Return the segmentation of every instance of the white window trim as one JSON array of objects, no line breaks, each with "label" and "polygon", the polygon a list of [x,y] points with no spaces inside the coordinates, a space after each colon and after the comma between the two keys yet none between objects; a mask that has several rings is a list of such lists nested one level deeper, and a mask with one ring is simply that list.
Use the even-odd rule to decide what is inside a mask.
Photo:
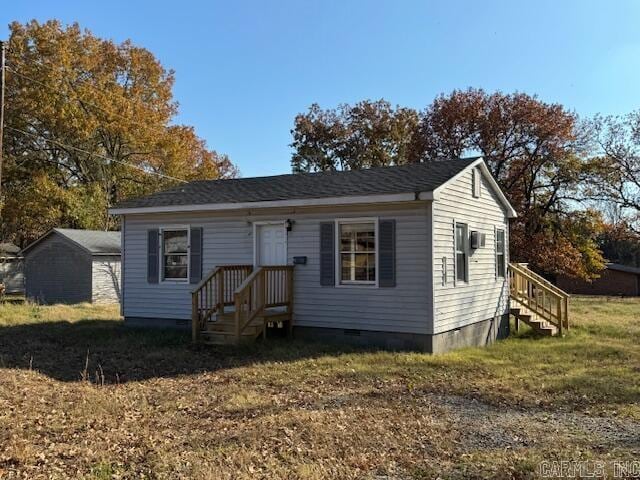
[{"label": "white window trim", "polygon": [[494,225],[493,229],[494,237],[494,278],[497,283],[499,277],[498,277],[497,256],[497,232],[498,228]]},{"label": "white window trim", "polygon": [[[190,283],[190,277],[191,237],[190,239],[191,229],[189,225],[166,225],[159,228],[159,282],[163,283],[173,284]],[[186,229],[187,233],[187,273],[186,278],[164,278],[164,231],[181,231]]]},{"label": "white window trim", "polygon": [[[379,235],[378,231],[379,221],[379,217],[356,217],[352,218],[339,218],[335,219],[334,247],[335,253],[335,286],[339,288],[379,288]],[[352,281],[342,282],[341,278],[340,229],[340,225],[345,224],[353,224],[356,223],[374,223],[375,247],[375,282],[365,281]]]},{"label": "white window trim", "polygon": [[281,225],[284,231],[285,253],[285,258],[288,263],[288,233],[286,229],[286,220],[275,220],[271,221],[258,221],[252,222],[253,248],[253,266],[256,267],[258,266],[258,227],[268,225]]},{"label": "white window trim", "polygon": [[[459,283],[467,286],[470,282],[470,241],[469,237],[470,227],[468,223],[464,221],[459,221],[454,219],[454,287]],[[458,254],[457,235],[457,225],[464,225],[466,234],[464,251],[465,255],[465,261],[466,275],[464,280],[458,279],[457,254]]]},{"label": "white window trim", "polygon": [[[496,281],[504,281],[507,276],[506,249],[506,230],[503,226],[502,228],[495,227],[495,263]],[[503,236],[503,242],[502,263],[503,267],[504,275],[499,275],[498,262],[498,232],[502,232]]]}]

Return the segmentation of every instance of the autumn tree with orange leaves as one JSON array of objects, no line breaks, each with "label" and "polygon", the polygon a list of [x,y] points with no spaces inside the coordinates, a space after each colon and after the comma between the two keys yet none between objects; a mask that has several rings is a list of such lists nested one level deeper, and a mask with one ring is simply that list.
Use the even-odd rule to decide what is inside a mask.
[{"label": "autumn tree with orange leaves", "polygon": [[[392,108],[386,101],[362,102],[354,107],[342,106],[337,110],[323,110],[315,104],[306,114],[297,115],[293,131],[293,170],[312,171],[317,170],[367,168],[372,166],[434,161],[440,158],[462,157],[469,154],[483,155],[492,173],[519,214],[511,226],[511,260],[531,263],[533,267],[547,274],[563,274],[587,279],[594,278],[603,267],[603,259],[596,240],[603,227],[599,212],[578,207],[583,198],[580,186],[585,179],[590,178],[592,165],[587,159],[589,142],[588,133],[576,116],[559,105],[546,103],[533,96],[522,94],[488,93],[479,89],[471,89],[440,96],[421,113],[398,107]],[[378,155],[364,154],[359,145],[364,143],[377,146]],[[371,112],[355,122],[351,113],[355,109],[359,114]],[[398,117],[418,121],[401,122],[398,129]]]},{"label": "autumn tree with orange leaves", "polygon": [[174,124],[177,106],[172,93],[174,74],[162,66],[152,53],[127,41],[119,44],[99,38],[75,24],[66,27],[53,20],[43,24],[33,21],[23,25],[16,22],[11,24],[7,55],[7,65],[2,220],[0,238],[23,245],[55,226],[101,229],[115,228],[117,219],[107,215],[107,209],[121,199],[145,194],[177,184],[181,180],[221,178],[235,175],[235,168],[228,158],[208,148],[192,127]]},{"label": "autumn tree with orange leaves", "polygon": [[423,113],[418,133],[414,138],[416,157],[413,161],[425,161],[442,156],[458,157],[469,151],[482,155],[491,172],[520,216],[511,223],[510,234],[511,256],[514,261],[528,262],[541,271],[551,274],[562,274],[587,279],[593,278],[605,265],[596,241],[604,226],[599,212],[577,208],[584,199],[580,186],[592,175],[592,164],[588,159],[590,143],[590,130],[580,122],[576,115],[558,104],[550,104],[523,93],[508,94],[498,93],[489,94],[479,89],[469,89],[438,97]]}]

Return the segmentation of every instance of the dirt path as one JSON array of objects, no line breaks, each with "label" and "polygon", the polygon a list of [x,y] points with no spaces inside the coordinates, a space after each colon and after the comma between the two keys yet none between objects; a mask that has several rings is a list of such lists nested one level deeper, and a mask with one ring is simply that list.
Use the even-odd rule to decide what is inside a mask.
[{"label": "dirt path", "polygon": [[530,447],[543,442],[550,437],[563,437],[574,442],[582,440],[604,449],[619,447],[640,450],[640,422],[629,419],[610,416],[593,416],[580,412],[571,412],[563,411],[555,412],[539,409],[519,409],[508,405],[494,406],[476,400],[458,396],[431,394],[431,401],[443,408],[452,419],[458,431],[463,432],[463,447],[470,449]]}]

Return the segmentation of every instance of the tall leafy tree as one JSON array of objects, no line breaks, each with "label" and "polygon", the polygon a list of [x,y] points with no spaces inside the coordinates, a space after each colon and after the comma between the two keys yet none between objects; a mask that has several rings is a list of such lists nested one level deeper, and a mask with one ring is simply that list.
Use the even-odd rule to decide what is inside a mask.
[{"label": "tall leafy tree", "polygon": [[293,166],[299,170],[349,169],[437,160],[443,157],[462,157],[469,153],[483,155],[491,171],[520,215],[511,228],[512,259],[529,262],[542,271],[552,274],[562,273],[587,279],[595,277],[604,264],[596,241],[603,224],[598,212],[576,208],[583,198],[580,186],[591,175],[592,164],[584,160],[588,145],[587,130],[575,115],[557,104],[549,104],[527,94],[488,93],[480,89],[469,89],[439,96],[421,113],[399,107],[392,109],[386,101],[358,103],[354,106],[342,105],[336,110],[323,110],[314,104],[306,114],[297,115],[293,131]]},{"label": "tall leafy tree", "polygon": [[640,233],[634,231],[624,220],[619,222],[606,224],[598,240],[601,249],[606,259],[612,262],[636,267],[640,267]]},{"label": "tall leafy tree", "polygon": [[127,41],[119,44],[99,38],[76,25],[64,26],[55,20],[42,23],[32,21],[24,25],[16,22],[11,24],[7,63],[5,153],[5,173],[3,177],[2,236],[24,244],[54,226],[107,229],[115,227],[115,220],[106,214],[107,208],[123,198],[145,194],[178,183],[178,179],[188,180],[232,176],[237,172],[227,157],[209,149],[190,127],[173,124],[178,108],[172,94],[174,74],[163,67],[152,53]]},{"label": "tall leafy tree", "polygon": [[626,223],[635,233],[640,234],[640,111],[636,111],[627,115],[621,116],[597,116],[591,124],[594,138],[595,150],[592,160],[594,173],[588,192],[591,197],[598,201],[610,203],[617,211],[620,217],[620,221]]},{"label": "tall leafy tree", "polygon": [[407,163],[411,155],[412,139],[418,125],[418,114],[414,109],[395,107],[385,100],[372,101],[366,100],[352,106],[344,104],[335,109],[324,110],[317,104],[313,104],[306,113],[296,116],[294,128],[292,132],[294,153],[292,159],[293,171],[346,170]]},{"label": "tall leafy tree", "polygon": [[514,260],[532,263],[538,269],[551,274],[561,273],[587,279],[594,278],[603,267],[603,259],[597,247],[597,238],[602,228],[602,220],[598,212],[577,210],[577,202],[583,201],[581,186],[592,174],[592,164],[585,160],[589,145],[589,131],[574,113],[557,104],[550,104],[523,93],[505,94],[498,92],[490,94],[480,89],[469,89],[440,96],[423,112],[413,151],[418,155],[412,161],[427,161],[441,157],[459,157],[470,151],[482,155],[492,173],[520,215],[511,226],[511,247]]}]

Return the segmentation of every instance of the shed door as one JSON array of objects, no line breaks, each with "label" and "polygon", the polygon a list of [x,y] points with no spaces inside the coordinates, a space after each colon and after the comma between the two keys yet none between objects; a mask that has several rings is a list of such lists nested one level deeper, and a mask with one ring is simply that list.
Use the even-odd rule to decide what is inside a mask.
[{"label": "shed door", "polygon": [[287,261],[286,238],[286,232],[284,224],[271,224],[267,225],[256,225],[256,254],[255,258],[257,266],[274,265],[286,265]]}]

